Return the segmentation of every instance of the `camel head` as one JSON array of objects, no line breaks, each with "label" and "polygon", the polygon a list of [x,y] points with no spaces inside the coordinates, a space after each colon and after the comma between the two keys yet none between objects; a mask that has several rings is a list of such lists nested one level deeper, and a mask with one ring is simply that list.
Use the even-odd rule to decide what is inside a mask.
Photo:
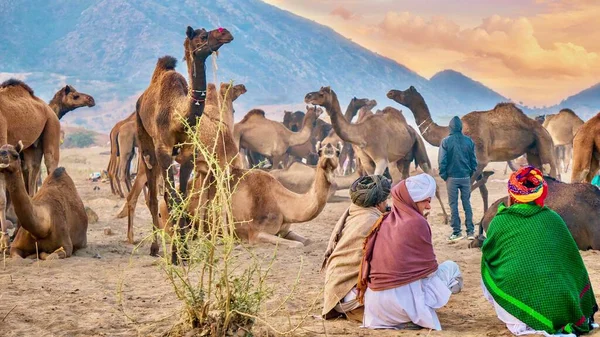
[{"label": "camel head", "polygon": [[234,85],[232,89],[232,101],[234,101],[247,92],[247,90],[244,84],[236,84],[238,85]]},{"label": "camel head", "polygon": [[189,62],[196,60],[205,61],[213,52],[217,52],[219,48],[225,44],[230,43],[234,39],[231,33],[227,29],[223,28],[207,31],[203,28],[199,29],[194,29],[190,26],[188,26],[186,32],[186,40],[184,41],[185,59]]},{"label": "camel head", "polygon": [[73,110],[77,108],[86,106],[89,107],[95,107],[95,102],[94,98],[90,95],[83,93],[78,92],[75,88],[69,85],[67,85],[59,91],[56,95],[60,95],[60,100],[63,106],[69,108],[69,110]]},{"label": "camel head", "polygon": [[534,118],[539,124],[543,124],[545,122],[546,116],[547,115],[539,115]]},{"label": "camel head", "polygon": [[3,145],[0,149],[0,172],[11,172],[9,173],[19,172],[21,168],[20,155],[24,147],[22,141],[19,141],[17,145],[15,146],[8,144]]},{"label": "camel head", "polygon": [[315,125],[316,127],[316,121],[320,116],[323,112],[323,109],[319,107],[314,106],[310,107],[311,106],[306,106],[307,112],[305,116],[305,118],[307,118],[312,121],[313,128]]},{"label": "camel head", "polygon": [[401,91],[403,90],[391,90],[387,93],[387,97],[397,102],[398,103],[408,107],[417,101],[416,100],[422,101],[422,97],[419,93],[414,86],[410,86],[407,90]]},{"label": "camel head", "polygon": [[319,91],[313,92],[306,94],[305,99],[305,103],[314,105],[325,106],[331,106],[332,99],[335,95],[335,92],[328,86],[326,87],[321,87]]},{"label": "camel head", "polygon": [[376,106],[377,106],[377,101],[375,100],[369,100],[365,106],[366,109],[371,110]]},{"label": "camel head", "polygon": [[333,173],[339,165],[339,156],[342,150],[343,145],[339,141],[336,147],[330,143],[322,145],[321,141],[318,141],[315,147],[319,157],[318,166],[326,171],[330,182],[333,181]]}]

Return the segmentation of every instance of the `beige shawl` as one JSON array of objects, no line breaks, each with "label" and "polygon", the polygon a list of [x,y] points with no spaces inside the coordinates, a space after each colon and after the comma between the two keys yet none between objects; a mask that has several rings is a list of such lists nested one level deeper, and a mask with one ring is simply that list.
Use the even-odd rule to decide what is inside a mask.
[{"label": "beige shawl", "polygon": [[337,223],[330,238],[323,265],[325,272],[324,301],[324,305],[322,314],[325,315],[331,311],[357,283],[359,268],[362,258],[363,246],[363,242],[375,222],[379,219],[382,214],[377,208],[373,207],[365,208],[352,204],[344,213]]}]

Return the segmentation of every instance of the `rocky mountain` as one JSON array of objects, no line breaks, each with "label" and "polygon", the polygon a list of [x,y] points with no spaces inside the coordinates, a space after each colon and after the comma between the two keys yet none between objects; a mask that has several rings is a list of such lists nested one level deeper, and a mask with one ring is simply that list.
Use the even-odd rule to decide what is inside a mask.
[{"label": "rocky mountain", "polygon": [[[245,111],[256,106],[270,106],[274,109],[295,104],[301,107],[305,93],[330,85],[338,94],[342,107],[353,96],[377,99],[380,108],[399,105],[385,97],[389,89],[405,89],[413,85],[421,92],[436,115],[461,114],[474,110],[489,109],[505,98],[480,84],[454,71],[443,71],[429,80],[400,64],[363,48],[329,28],[257,0],[216,0],[201,3],[189,0],[64,0],[42,1],[6,0],[0,2],[3,23],[0,27],[0,81],[14,75],[24,80],[46,101],[63,85],[68,83],[96,98],[97,106],[91,109],[80,109],[66,116],[64,122],[106,132],[119,120],[132,111],[137,97],[147,86],[158,57],[169,54],[182,59],[186,26],[213,28],[224,26],[233,33],[235,40],[222,48],[214,66],[209,66],[208,78],[210,82],[218,75],[218,81],[233,81],[245,84],[249,92],[236,102],[236,111]],[[185,62],[179,62],[178,71],[187,75]],[[243,113],[236,113],[236,119],[242,118]]]},{"label": "rocky mountain", "polygon": [[550,114],[559,112],[563,108],[570,108],[579,115],[582,119],[586,120],[594,116],[600,112],[600,83],[595,85],[563,100],[557,105],[546,108],[534,110],[533,113],[538,114],[543,114],[547,113]]}]

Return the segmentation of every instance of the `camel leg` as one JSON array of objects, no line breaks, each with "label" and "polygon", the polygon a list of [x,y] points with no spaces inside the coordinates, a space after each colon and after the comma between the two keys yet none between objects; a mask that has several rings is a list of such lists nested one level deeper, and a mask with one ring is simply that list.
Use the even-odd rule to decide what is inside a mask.
[{"label": "camel leg", "polygon": [[52,252],[54,253],[49,254],[45,252],[41,252],[39,255],[41,260],[50,260],[63,259],[67,258],[69,254],[67,253],[68,249],[66,250],[62,247]]},{"label": "camel leg", "polygon": [[375,167],[374,174],[377,175],[382,175],[385,171],[388,165],[388,163],[387,159],[380,159],[375,162]]},{"label": "camel leg", "polygon": [[[147,181],[147,177],[145,171],[140,171],[136,176],[132,189],[128,195],[126,201],[123,206],[119,213],[117,214],[117,218],[122,218],[126,217],[130,212],[132,216],[135,214],[135,210],[140,193],[141,193],[143,189],[145,193],[145,186]],[[133,244],[133,236],[132,227],[130,230],[128,227],[128,241]],[[146,203],[148,206],[148,197],[145,197]]]},{"label": "camel leg", "polygon": [[594,158],[593,158],[590,164],[590,169],[587,176],[586,181],[587,181],[591,182],[598,171],[598,170],[600,166],[600,162]]},{"label": "camel leg", "polygon": [[290,231],[282,238],[289,240],[296,241],[301,243],[305,246],[309,245],[311,242],[311,240],[304,237],[292,231]]},{"label": "camel leg", "polygon": [[4,175],[0,175],[0,224],[1,230],[0,237],[1,235],[0,242],[0,253],[9,247],[10,242],[8,232],[8,223],[6,218],[7,200],[7,194],[6,190],[5,177]]},{"label": "camel leg", "polygon": [[[439,186],[436,186],[436,193],[435,191],[436,198],[440,204],[444,217],[444,224],[448,224],[449,222],[449,217],[446,210],[443,202],[440,196],[439,190]],[[405,164],[404,168],[406,172],[407,177],[409,172],[410,166],[410,161],[406,161]],[[432,175],[431,174],[431,168],[427,167],[422,167],[425,173]],[[403,170],[403,178],[401,179],[407,179],[405,178],[404,177],[405,173]],[[427,166],[429,165],[424,165]]]},{"label": "camel leg", "polygon": [[567,173],[569,169],[570,164],[573,158],[573,149],[572,145],[564,145],[564,157],[563,161],[564,165],[564,173]]},{"label": "camel leg", "polygon": [[115,179],[115,185],[118,193],[121,198],[125,198],[125,197],[121,183],[122,177],[124,175],[124,171],[121,170],[122,163],[126,162],[122,156],[118,156],[116,160],[115,171],[115,175],[114,173]]},{"label": "camel leg", "polygon": [[116,162],[116,157],[112,155],[112,152],[110,157],[108,165],[107,170],[108,179],[110,184],[112,194],[117,195],[118,193],[115,184],[114,179],[115,181],[114,170],[114,166],[116,165],[115,160]]},{"label": "camel leg", "polygon": [[60,144],[60,123],[58,119],[54,119],[50,118],[47,122],[41,137],[41,142],[43,150],[43,155],[46,168],[49,176],[55,170],[59,162],[60,156],[59,148]]},{"label": "camel leg", "polygon": [[410,165],[411,161],[405,160],[398,160],[396,163],[396,165],[399,171],[401,172],[402,180],[407,179],[410,175]]},{"label": "camel leg", "polygon": [[284,246],[290,248],[299,248],[304,247],[304,244],[301,242],[289,240],[284,239],[277,236],[262,232],[259,232],[254,239],[255,242],[260,243],[267,243]]},{"label": "camel leg", "polygon": [[487,188],[485,184],[481,184],[483,185],[479,186],[480,193],[483,201],[484,207],[484,213],[487,211],[488,207],[488,199],[489,193]]},{"label": "camel leg", "polygon": [[128,167],[131,161],[131,154],[126,154],[122,151],[119,157],[118,175],[117,181],[119,192],[123,198],[124,196],[123,189],[121,183],[124,183],[126,188],[130,190],[129,184],[127,183],[128,175]]}]

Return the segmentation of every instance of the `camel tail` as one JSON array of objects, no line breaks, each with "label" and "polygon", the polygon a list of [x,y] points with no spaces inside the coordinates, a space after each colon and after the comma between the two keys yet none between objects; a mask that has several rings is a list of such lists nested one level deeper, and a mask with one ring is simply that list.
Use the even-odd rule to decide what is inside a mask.
[{"label": "camel tail", "polygon": [[158,59],[152,78],[154,79],[161,75],[163,73],[167,71],[174,70],[176,66],[177,62],[177,59],[171,56],[167,55]]}]

